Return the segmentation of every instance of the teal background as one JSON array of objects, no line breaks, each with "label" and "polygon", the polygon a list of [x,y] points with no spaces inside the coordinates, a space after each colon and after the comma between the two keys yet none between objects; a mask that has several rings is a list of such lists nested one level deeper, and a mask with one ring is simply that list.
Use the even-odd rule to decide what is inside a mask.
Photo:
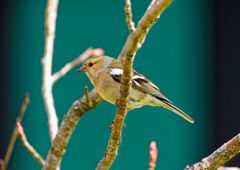
[{"label": "teal background", "polygon": [[[134,68],[145,75],[160,87],[161,91],[179,107],[192,116],[196,123],[192,125],[170,112],[161,108],[145,107],[130,112],[125,121],[127,126],[123,130],[123,137],[118,156],[111,169],[115,170],[124,169],[147,169],[149,158],[149,143],[153,140],[157,141],[159,152],[157,169],[177,170],[182,169],[188,164],[194,163],[210,153],[213,149],[212,110],[212,70],[211,66],[212,58],[213,21],[212,14],[213,6],[212,1],[204,0],[200,1],[184,0],[176,0],[162,15],[157,23],[150,32],[144,44],[137,54],[135,61]],[[45,1],[37,1],[25,0],[21,1],[11,0],[8,6],[8,21],[9,33],[8,40],[10,44],[8,52],[9,58],[8,64],[10,84],[8,89],[9,97],[9,107],[7,121],[4,123],[6,127],[4,141],[8,140],[17,115],[24,92],[28,91],[31,95],[31,102],[23,121],[25,131],[30,143],[45,157],[50,146],[47,125],[47,120],[43,105],[41,94],[41,67],[40,60],[43,54],[44,40],[44,23]],[[124,1],[75,1],[61,1],[59,7],[53,65],[53,72],[57,71],[67,62],[73,59],[90,46],[104,48],[107,55],[117,57],[128,35],[128,31],[125,21],[124,10]],[[109,136],[109,126],[114,117],[115,107],[106,102],[102,102],[95,110],[88,113],[81,119],[70,141],[65,155],[62,162],[62,169],[82,169],[86,170],[95,169],[98,162],[104,155]],[[87,85],[92,88],[90,82],[84,74],[77,73],[73,70],[54,86],[54,95],[56,108],[60,122],[73,101],[83,95],[83,88]],[[33,169],[41,169],[38,164],[22,146],[18,139],[9,167],[10,170]],[[133,16],[135,23],[141,18],[150,1],[142,1],[132,0]]]}]

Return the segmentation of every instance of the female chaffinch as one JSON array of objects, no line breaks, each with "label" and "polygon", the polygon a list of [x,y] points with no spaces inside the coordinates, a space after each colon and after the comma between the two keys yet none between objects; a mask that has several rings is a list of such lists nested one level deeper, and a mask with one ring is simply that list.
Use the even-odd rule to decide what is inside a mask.
[{"label": "female chaffinch", "polygon": [[[94,58],[90,59],[85,62],[82,67],[77,70],[79,72],[81,71],[86,73],[86,74],[96,89],[99,95],[105,100],[113,104],[115,104],[119,96],[119,92],[121,79],[123,73],[122,64],[117,60],[113,58],[106,56],[101,56]],[[156,106],[162,107],[172,111],[191,123],[194,123],[194,120],[188,115],[178,108],[172,104],[173,103],[162,94],[157,86],[153,84],[153,82],[147,79],[147,78],[133,70],[132,83],[129,95],[129,99],[127,107],[128,107],[128,110],[133,110],[131,109],[139,108],[145,105]]]}]

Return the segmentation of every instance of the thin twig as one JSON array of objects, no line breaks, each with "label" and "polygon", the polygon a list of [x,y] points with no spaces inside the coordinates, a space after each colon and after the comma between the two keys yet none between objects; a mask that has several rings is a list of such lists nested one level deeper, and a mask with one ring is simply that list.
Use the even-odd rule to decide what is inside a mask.
[{"label": "thin twig", "polygon": [[140,48],[144,42],[144,41],[149,30],[158,19],[159,18],[161,13],[165,10],[166,6],[167,8],[173,0],[153,0],[149,6],[141,20],[139,22],[137,28],[133,33],[129,35],[127,40],[119,56],[119,58],[122,62],[125,55],[126,56],[131,56],[127,58],[129,59],[132,56],[135,56],[136,51]]},{"label": "thin twig", "polygon": [[24,130],[19,120],[17,120],[16,125],[20,139],[21,139],[23,145],[26,149],[38,163],[42,166],[44,166],[44,161],[40,155],[32,146],[28,141],[24,132]]},{"label": "thin twig", "polygon": [[240,134],[238,134],[227,142],[227,143],[224,144],[209,156],[203,159],[199,162],[185,168],[185,170],[195,170],[204,169],[215,170],[226,163],[227,162],[232,158],[238,154],[240,153]]},{"label": "thin twig", "polygon": [[86,86],[85,85],[84,92],[86,98],[86,102],[89,104],[87,105],[91,105],[90,95],[89,94],[88,87]]},{"label": "thin twig", "polygon": [[119,56],[120,60],[123,61],[123,75],[120,90],[120,97],[117,104],[117,112],[113,124],[109,141],[106,152],[103,158],[99,163],[97,167],[98,170],[105,170],[109,169],[116,157],[118,152],[118,150],[121,140],[122,129],[127,111],[127,106],[129,91],[131,84],[131,78],[133,61],[136,53],[143,43],[146,36],[149,30],[157,20],[166,7],[173,1],[171,0],[155,0],[151,7],[147,10],[142,18],[139,23],[135,31],[129,35],[127,40]]},{"label": "thin twig", "polygon": [[54,104],[54,100],[52,92],[53,81],[52,76],[52,62],[54,46],[56,23],[57,13],[59,1],[57,0],[47,0],[47,3],[45,17],[45,40],[44,55],[42,59],[43,78],[42,89],[42,94],[46,112],[47,113],[48,121],[49,133],[51,141],[54,139],[57,133],[58,129],[58,119],[55,108]]},{"label": "thin twig", "polygon": [[104,54],[104,50],[99,48],[88,48],[87,50],[83,52],[83,53],[73,60],[66,64],[58,71],[54,73],[52,79],[53,77],[53,83],[54,83],[64,76],[72,69],[78,65],[82,63],[90,56],[99,56]]},{"label": "thin twig", "polygon": [[[2,164],[4,164],[2,168],[5,168],[6,170],[7,167],[12,154],[13,149],[15,145],[16,140],[18,135],[17,127],[15,126],[11,136],[9,144],[7,148],[6,155],[5,153],[4,159]],[[24,96],[24,98],[21,105],[20,110],[18,114],[17,120],[18,118],[19,122],[21,122],[25,112],[26,112],[26,109],[30,101],[29,96],[29,95],[27,92]],[[5,169],[0,169],[3,170]]]},{"label": "thin twig", "polygon": [[82,116],[87,112],[95,108],[97,104],[101,101],[101,98],[100,98],[95,90],[93,90],[89,93],[89,97],[92,104],[90,106],[87,101],[85,96],[78,100],[73,103],[66,115],[65,115],[58,132],[55,139],[54,140],[48,154],[43,170],[56,170],[59,166],[66,149],[66,147],[73,132],[77,124]]},{"label": "thin twig", "polygon": [[126,21],[128,28],[131,33],[135,30],[135,25],[132,19],[132,11],[131,4],[131,0],[125,0],[125,13]]},{"label": "thin twig", "polygon": [[150,143],[150,147],[149,154],[150,158],[148,170],[155,170],[157,159],[158,154],[158,150],[157,145],[155,141],[153,141]]}]

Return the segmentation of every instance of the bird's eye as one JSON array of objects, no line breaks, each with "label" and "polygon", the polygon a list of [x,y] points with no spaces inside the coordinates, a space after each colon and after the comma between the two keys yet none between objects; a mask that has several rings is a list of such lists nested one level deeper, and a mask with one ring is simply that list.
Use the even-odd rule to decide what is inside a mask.
[{"label": "bird's eye", "polygon": [[89,63],[88,65],[89,67],[93,66],[93,63]]}]

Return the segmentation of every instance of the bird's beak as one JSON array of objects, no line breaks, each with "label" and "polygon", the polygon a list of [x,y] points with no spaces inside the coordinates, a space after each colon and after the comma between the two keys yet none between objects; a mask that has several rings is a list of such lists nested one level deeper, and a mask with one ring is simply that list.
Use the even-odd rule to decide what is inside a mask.
[{"label": "bird's beak", "polygon": [[83,66],[78,69],[77,72],[86,72],[87,71],[87,67],[83,65]]}]

